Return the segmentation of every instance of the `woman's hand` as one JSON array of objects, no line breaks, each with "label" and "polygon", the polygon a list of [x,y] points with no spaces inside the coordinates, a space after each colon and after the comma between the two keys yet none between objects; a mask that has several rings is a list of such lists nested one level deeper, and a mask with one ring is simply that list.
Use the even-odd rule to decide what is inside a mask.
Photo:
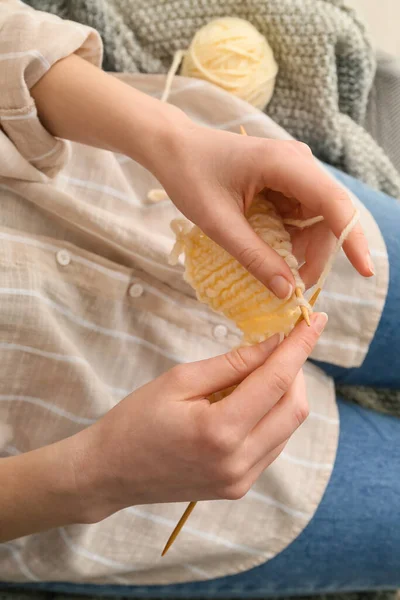
[{"label": "woman's hand", "polygon": [[[291,271],[284,260],[254,233],[244,216],[255,195],[263,190],[284,217],[305,218],[322,215],[326,220],[303,232],[294,232],[295,252],[301,262],[306,261],[301,273],[306,283],[310,286],[318,277],[334,242],[352,218],[354,210],[347,192],[320,167],[307,146],[298,142],[270,140],[213,130],[196,125],[177,108],[163,103],[140,92],[89,64],[77,56],[70,56],[54,65],[31,90],[40,118],[49,131],[59,137],[123,153],[139,162],[156,176],[178,208],[280,298],[287,297],[294,282]],[[374,274],[367,243],[361,228],[357,224],[344,245],[344,250],[354,267],[365,277]]]},{"label": "woman's hand", "polygon": [[[303,230],[292,228],[292,238],[295,255],[303,266],[300,272],[307,287],[315,283],[321,273],[338,237],[352,218],[355,210],[346,190],[323,170],[306,145],[295,141],[284,141],[242,136],[222,131],[211,130],[188,122],[181,128],[167,160],[154,151],[152,169],[173,202],[187,217],[238,260],[241,264],[280,298],[290,296],[294,282],[290,269],[281,257],[258,237],[243,216],[257,193],[263,192],[285,219],[305,219],[322,215],[325,221]],[[353,266],[364,276],[373,276],[373,268],[366,239],[358,223],[349,236],[343,247]]]},{"label": "woman's hand", "polygon": [[[288,439],[308,415],[308,409],[301,369],[313,348],[326,322],[326,315],[314,313],[310,329],[302,322],[277,349],[277,337],[257,346],[245,347],[211,359],[176,367],[128,396],[98,422],[73,438],[77,492],[84,501],[87,509],[84,522],[95,522],[127,506],[140,504],[242,497],[260,475],[278,456]],[[211,405],[206,398],[212,393],[239,384],[227,398]]]},{"label": "woman's hand", "polygon": [[[8,483],[0,489],[0,543],[16,538],[63,525],[96,522],[127,506],[150,503],[226,498],[235,499],[244,495],[259,476],[279,455],[289,438],[307,416],[308,409],[301,369],[312,350],[327,321],[326,315],[314,313],[311,318],[312,327],[301,323],[277,349],[277,337],[257,346],[245,347],[211,359],[176,367],[128,396],[96,423],[79,433],[48,446],[16,456],[0,459],[0,480]],[[236,389],[226,398],[211,405],[206,398],[213,393],[237,385]]]}]

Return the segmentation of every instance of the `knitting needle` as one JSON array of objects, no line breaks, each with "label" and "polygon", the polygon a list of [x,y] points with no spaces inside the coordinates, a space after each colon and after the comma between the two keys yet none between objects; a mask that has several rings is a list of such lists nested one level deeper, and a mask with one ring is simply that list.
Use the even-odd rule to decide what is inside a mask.
[{"label": "knitting needle", "polygon": [[197,502],[190,502],[187,507],[173,531],[168,540],[160,556],[164,556],[171,546],[179,534],[190,515],[196,506]]},{"label": "knitting needle", "polygon": [[[164,556],[171,546],[179,534],[195,507],[197,503],[192,501],[188,505],[174,529],[167,541],[167,542],[162,552],[161,556]],[[219,401],[214,399],[215,400],[210,399],[210,404]]]},{"label": "knitting needle", "polygon": [[[165,555],[176,539],[186,522],[196,506],[197,502],[190,502],[181,517],[167,541],[167,542],[161,554],[161,557]],[[309,312],[305,306],[300,306],[302,314],[299,317],[295,325],[299,324],[304,319],[309,327],[310,325]],[[317,289],[308,303],[312,306],[314,305],[322,289]],[[300,288],[296,288],[295,293],[298,298],[303,298],[303,296]],[[247,135],[247,134],[243,126],[240,126],[240,130],[242,135]]]},{"label": "knitting needle", "polygon": [[[306,306],[301,305],[300,307],[302,314],[302,315],[308,326],[310,326],[311,325],[309,316],[309,312]],[[301,289],[299,287],[295,289],[295,294],[298,299],[303,299],[303,297]],[[245,129],[241,124],[240,127],[240,131],[242,135],[247,135],[247,133]]]},{"label": "knitting needle", "polygon": [[[162,552],[161,556],[165,555],[176,539],[195,507],[198,502],[190,502],[170,536]],[[321,291],[319,287],[314,293],[309,301],[310,306],[314,306],[316,302]],[[301,321],[306,320],[303,311],[294,325],[297,326]],[[306,311],[307,318],[309,316],[308,311]]]},{"label": "knitting needle", "polygon": [[[309,327],[311,326],[309,315],[309,312],[306,306],[302,305],[300,307],[303,319],[304,319]],[[303,295],[301,290],[298,286],[295,290],[295,294],[298,299],[303,299]]]},{"label": "knitting needle", "polygon": [[[321,288],[318,288],[314,293],[309,301],[310,306],[314,306],[316,302],[321,291]],[[295,324],[296,327],[301,321],[305,320],[304,314],[302,313],[299,317]],[[307,312],[307,317],[308,315],[308,310]]]}]

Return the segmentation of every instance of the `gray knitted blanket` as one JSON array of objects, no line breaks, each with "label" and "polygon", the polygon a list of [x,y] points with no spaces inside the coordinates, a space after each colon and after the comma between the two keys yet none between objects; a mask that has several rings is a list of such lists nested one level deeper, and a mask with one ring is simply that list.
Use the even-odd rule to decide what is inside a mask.
[{"label": "gray knitted blanket", "polygon": [[268,40],[272,47],[280,69],[273,98],[267,109],[269,115],[296,138],[308,143],[319,158],[362,180],[372,186],[400,198],[400,176],[381,148],[362,127],[375,69],[374,53],[364,28],[353,10],[346,7],[343,0],[69,0],[26,0],[32,6],[94,27],[101,34],[105,47],[104,69],[112,71],[159,73],[168,71],[174,51],[187,48],[195,32],[210,20],[222,16],[236,16],[249,20]]}]

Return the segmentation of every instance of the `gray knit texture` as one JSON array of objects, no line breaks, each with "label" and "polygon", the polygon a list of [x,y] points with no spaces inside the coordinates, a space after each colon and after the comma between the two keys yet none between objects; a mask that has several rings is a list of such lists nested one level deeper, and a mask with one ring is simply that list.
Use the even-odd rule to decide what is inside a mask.
[{"label": "gray knit texture", "polygon": [[384,152],[362,126],[365,118],[368,98],[375,72],[374,53],[364,27],[353,10],[345,7],[344,0],[56,0],[27,0],[29,5],[92,26],[101,34],[105,48],[104,68],[111,71],[128,72],[165,73],[168,69],[176,49],[188,48],[192,37],[199,28],[216,17],[235,16],[249,20],[269,40],[280,68],[274,95],[267,109],[269,115],[296,138],[309,144],[316,156],[376,188],[396,197],[400,197],[400,176]]}]

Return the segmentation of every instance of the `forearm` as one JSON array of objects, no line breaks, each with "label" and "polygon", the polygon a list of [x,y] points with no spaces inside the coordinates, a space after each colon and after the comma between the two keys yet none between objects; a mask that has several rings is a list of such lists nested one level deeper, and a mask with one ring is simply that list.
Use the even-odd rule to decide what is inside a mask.
[{"label": "forearm", "polygon": [[75,484],[74,449],[72,438],[14,457],[0,459],[0,543],[9,540],[55,527],[82,521],[84,513],[80,496]]},{"label": "forearm", "polygon": [[163,103],[135,89],[74,55],[57,62],[30,91],[35,101],[39,117],[44,125],[54,136],[126,154],[150,170],[156,160],[162,160],[162,156],[168,156],[179,136],[179,131],[184,129],[190,121],[178,108]]}]

